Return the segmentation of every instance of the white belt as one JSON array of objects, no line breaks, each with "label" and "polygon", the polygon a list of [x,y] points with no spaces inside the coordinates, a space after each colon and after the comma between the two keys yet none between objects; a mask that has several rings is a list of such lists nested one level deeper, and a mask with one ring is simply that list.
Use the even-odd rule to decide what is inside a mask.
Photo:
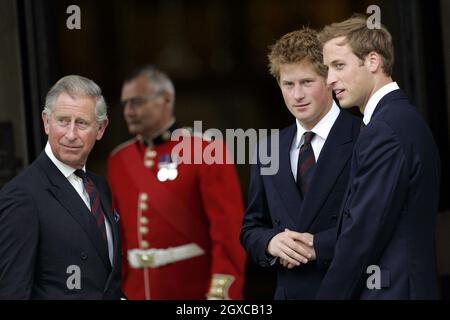
[{"label": "white belt", "polygon": [[163,249],[149,249],[145,250],[139,249],[134,249],[128,250],[128,261],[131,267],[136,268],[155,268],[179,261],[202,255],[205,253],[204,250],[194,243]]}]

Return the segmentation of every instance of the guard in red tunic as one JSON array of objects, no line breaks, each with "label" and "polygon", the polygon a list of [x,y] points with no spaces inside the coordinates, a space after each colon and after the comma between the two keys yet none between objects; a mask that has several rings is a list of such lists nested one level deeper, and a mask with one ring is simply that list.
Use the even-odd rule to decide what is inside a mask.
[{"label": "guard in red tunic", "polygon": [[183,144],[192,147],[185,149],[176,156],[172,155],[174,148],[179,148],[181,141],[171,141],[171,136],[176,127],[173,115],[175,94],[173,84],[165,74],[150,65],[137,70],[124,81],[121,98],[125,118],[130,132],[135,138],[117,147],[112,153],[108,161],[108,178],[112,189],[115,208],[121,216],[124,264],[123,290],[129,299],[242,299],[246,255],[238,242],[243,213],[241,192],[234,164],[207,163],[194,164],[194,158],[201,158],[210,144],[215,144],[216,156],[222,154],[226,160],[226,149],[223,143],[191,135],[189,131],[178,129],[181,133]]}]

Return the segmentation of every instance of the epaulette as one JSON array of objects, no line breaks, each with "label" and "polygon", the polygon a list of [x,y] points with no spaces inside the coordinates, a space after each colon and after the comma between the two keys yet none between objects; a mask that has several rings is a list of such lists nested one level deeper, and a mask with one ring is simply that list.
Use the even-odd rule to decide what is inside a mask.
[{"label": "epaulette", "polygon": [[110,156],[113,156],[118,152],[128,146],[136,142],[137,140],[137,138],[135,137],[122,143],[117,146],[111,151]]}]

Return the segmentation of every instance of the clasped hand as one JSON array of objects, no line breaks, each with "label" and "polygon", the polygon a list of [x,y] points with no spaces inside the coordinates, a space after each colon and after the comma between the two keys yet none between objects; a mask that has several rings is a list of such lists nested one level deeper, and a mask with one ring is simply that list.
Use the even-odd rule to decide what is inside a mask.
[{"label": "clasped hand", "polygon": [[281,232],[272,238],[268,245],[267,250],[270,255],[279,258],[281,264],[289,269],[305,264],[316,259],[316,255],[313,244],[314,240],[314,235],[307,233],[300,233],[286,229],[282,232]]}]

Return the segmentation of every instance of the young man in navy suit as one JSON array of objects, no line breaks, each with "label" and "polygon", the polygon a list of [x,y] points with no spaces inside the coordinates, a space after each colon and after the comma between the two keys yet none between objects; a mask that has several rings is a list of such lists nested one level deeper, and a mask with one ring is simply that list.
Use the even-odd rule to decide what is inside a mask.
[{"label": "young man in navy suit", "polygon": [[118,223],[118,215],[112,211],[111,193],[105,179],[101,178],[86,170],[87,159],[96,141],[101,139],[108,124],[107,107],[98,85],[84,77],[72,75],[60,79],[48,92],[42,116],[45,131],[48,136],[48,142],[45,149],[26,170],[7,184],[0,192],[0,299],[119,299],[123,296],[121,290],[121,247]]},{"label": "young man in navy suit", "polygon": [[274,44],[269,55],[271,74],[276,78],[288,109],[297,120],[294,124],[282,130],[276,138],[280,147],[270,144],[274,137],[260,142],[258,148],[269,148],[269,153],[279,153],[279,171],[272,175],[264,175],[261,170],[264,166],[259,160],[252,167],[248,207],[246,211],[241,232],[241,242],[253,261],[263,267],[274,266],[279,274],[275,299],[314,299],[322,279],[332,257],[336,238],[336,227],[337,217],[347,184],[349,175],[351,153],[359,131],[361,120],[340,109],[333,100],[331,89],[326,84],[327,71],[322,62],[322,49],[315,31],[305,28],[285,35]]},{"label": "young man in navy suit", "polygon": [[323,46],[324,63],[328,68],[327,83],[332,87],[341,106],[345,108],[357,106],[364,115],[364,126],[353,151],[350,182],[338,223],[338,236],[333,260],[319,290],[318,299],[437,299],[435,252],[435,227],[438,208],[440,165],[438,151],[430,131],[417,110],[410,102],[391,77],[394,59],[391,35],[384,26],[378,29],[368,29],[365,17],[356,15],[348,20],[326,26],[319,36]]}]

